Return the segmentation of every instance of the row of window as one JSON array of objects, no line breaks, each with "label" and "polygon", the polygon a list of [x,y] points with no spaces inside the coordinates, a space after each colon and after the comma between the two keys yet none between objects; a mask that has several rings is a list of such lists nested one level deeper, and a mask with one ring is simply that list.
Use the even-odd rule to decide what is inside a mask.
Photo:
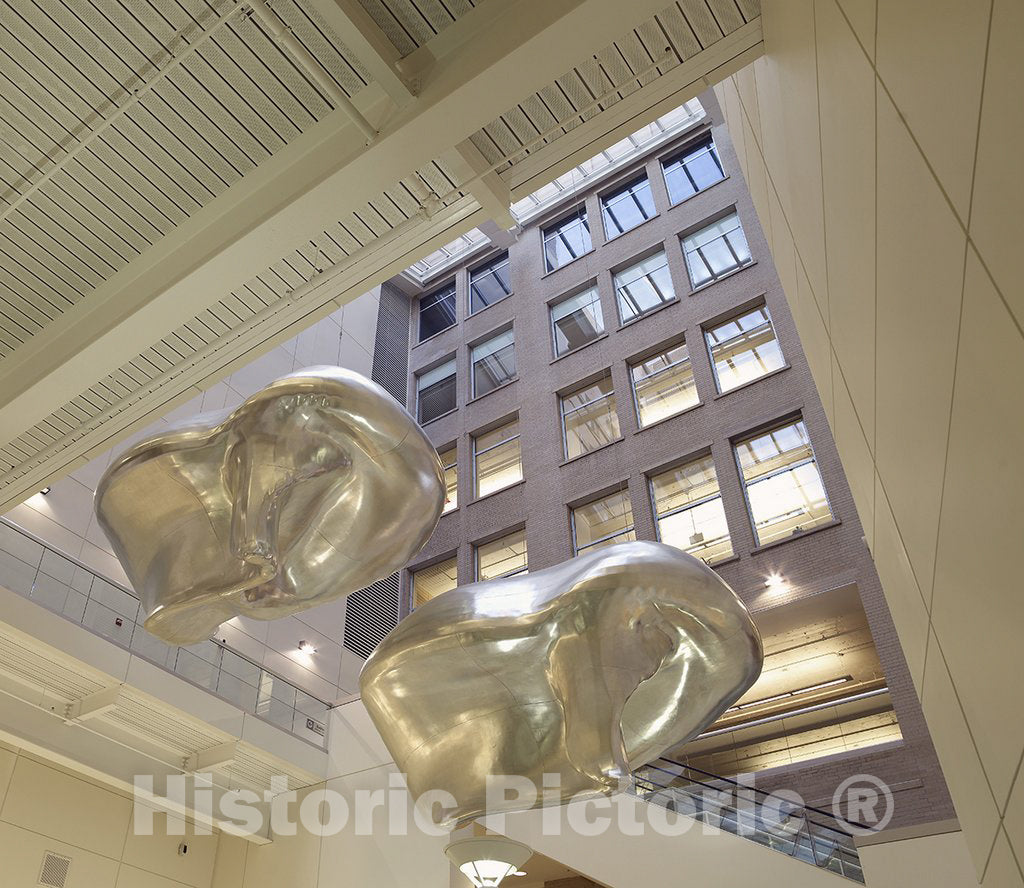
[{"label": "row of window", "polygon": [[[745,237],[735,213],[682,240],[692,286],[700,286],[749,262],[750,256]],[[670,198],[673,205],[725,177],[712,138],[708,136],[664,162],[662,166]],[[606,237],[610,239],[635,227],[656,213],[647,175],[642,175],[601,198]],[[644,262],[622,273],[620,308],[624,322],[673,297],[665,260],[658,271],[646,260],[649,268],[640,269]],[[580,207],[542,231],[546,270],[553,271],[592,249],[589,224],[585,208]],[[511,294],[509,258],[507,251],[470,272],[469,291],[469,314],[474,314]],[[420,298],[418,341],[422,341],[456,324],[456,285],[452,282]],[[647,280],[630,282],[630,274]],[[666,297],[659,296],[659,287],[670,294]]]},{"label": "row of window", "polygon": [[[719,393],[724,393],[783,367],[784,360],[767,307],[763,305],[743,310],[730,318],[706,326],[703,330]],[[699,401],[686,343],[681,341],[629,365],[637,419],[641,428],[693,407]],[[566,459],[572,458],[616,439],[620,435],[610,375],[561,397]],[[513,379],[516,371],[514,330],[504,331],[470,349],[471,397],[478,397]],[[456,361],[453,356],[442,365],[417,376],[417,417],[422,424],[457,408]],[[562,316],[556,317],[555,306],[551,311],[555,330]]]},{"label": "row of window", "polygon": [[[723,179],[724,172],[714,143],[710,135],[684,149],[661,164],[671,204],[674,205]],[[645,173],[599,198],[606,240],[610,240],[636,227],[654,216],[656,209],[650,183]],[[592,249],[589,221],[585,209],[580,207],[543,230],[543,241],[546,271],[553,271],[567,264]]]},{"label": "row of window", "polygon": [[[757,546],[762,546],[831,521],[833,516],[803,419],[795,419],[734,442],[733,446]],[[646,477],[658,539],[713,564],[733,556],[733,548],[713,459],[709,453],[686,463]],[[568,510],[575,555],[617,542],[636,540],[631,499],[626,488]],[[482,475],[502,486],[522,478],[516,422],[492,433],[502,440],[500,444],[490,439],[482,449],[474,442],[475,483],[479,487]],[[520,528],[500,538],[475,547],[475,580],[485,580],[526,572],[528,565],[525,529]],[[457,585],[456,558],[412,572],[413,607]],[[453,504],[456,486],[454,449],[447,454],[446,475]],[[514,446],[481,464],[479,459],[514,441]]]}]

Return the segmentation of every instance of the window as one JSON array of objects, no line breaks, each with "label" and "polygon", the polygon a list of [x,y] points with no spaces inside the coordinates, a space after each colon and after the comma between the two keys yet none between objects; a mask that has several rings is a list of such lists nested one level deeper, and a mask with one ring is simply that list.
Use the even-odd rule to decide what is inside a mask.
[{"label": "window", "polygon": [[691,282],[695,288],[717,279],[750,263],[751,256],[745,236],[736,213],[732,213],[724,218],[683,239],[683,248]]},{"label": "window", "polygon": [[411,572],[412,607],[415,608],[440,595],[455,588],[457,584],[457,559],[453,557],[442,562],[416,570]]},{"label": "window", "polygon": [[675,204],[723,179],[724,171],[713,138],[709,136],[684,149],[663,163],[663,171],[671,203]]},{"label": "window", "polygon": [[510,576],[526,572],[528,568],[527,561],[527,550],[525,529],[519,529],[499,539],[476,546],[476,561],[477,579],[481,581]]},{"label": "window", "polygon": [[607,239],[611,239],[635,227],[655,215],[655,208],[649,182],[646,176],[642,176],[601,198],[602,212]]},{"label": "window", "polygon": [[432,336],[454,325],[456,321],[456,291],[455,282],[450,284],[419,299],[419,322],[418,341],[422,342]]},{"label": "window", "polygon": [[426,423],[456,408],[456,362],[454,357],[441,365],[417,376],[417,418],[420,423]]},{"label": "window", "polygon": [[561,404],[565,458],[570,459],[597,449],[618,439],[620,434],[611,375],[562,397]]},{"label": "window", "polygon": [[784,361],[767,308],[762,305],[704,331],[711,355],[719,392],[728,391],[765,375],[784,366]]},{"label": "window", "polygon": [[544,229],[543,238],[546,267],[547,271],[553,271],[563,266],[592,249],[592,244],[587,216],[585,208],[580,207],[574,213],[555,224]]},{"label": "window", "polygon": [[728,558],[733,554],[728,528],[712,457],[708,455],[689,463],[650,477],[650,487],[659,540],[700,558],[709,564]]},{"label": "window", "polygon": [[598,290],[595,286],[583,292],[570,297],[552,305],[550,309],[555,351],[557,357],[596,339],[604,331],[603,319]]},{"label": "window", "polygon": [[572,509],[572,524],[574,548],[577,555],[589,549],[593,549],[619,542],[632,541],[636,539],[633,524],[633,517],[628,490],[622,490],[595,501]]},{"label": "window", "polygon": [[457,465],[457,448],[453,446],[443,452],[439,452],[439,458],[443,467],[446,492],[445,502],[442,514],[445,514],[457,508],[458,504]]},{"label": "window", "polygon": [[489,306],[511,294],[509,259],[508,253],[506,252],[470,273],[469,296],[470,300],[469,313],[473,314]]},{"label": "window", "polygon": [[621,322],[625,323],[675,298],[675,294],[668,266],[666,254],[662,251],[619,272],[614,275],[614,283]]},{"label": "window", "polygon": [[498,491],[518,482],[523,479],[518,418],[496,429],[473,437],[475,486],[475,496],[479,498]]},{"label": "window", "polygon": [[797,420],[739,442],[735,446],[758,544],[762,545],[832,520],[832,516],[803,419]]},{"label": "window", "polygon": [[639,426],[644,427],[681,412],[699,403],[687,347],[683,342],[662,352],[630,366],[630,370]]},{"label": "window", "polygon": [[471,355],[471,365],[472,387],[474,397],[482,396],[509,381],[515,376],[515,368],[514,335],[512,330],[508,330],[472,348]]}]

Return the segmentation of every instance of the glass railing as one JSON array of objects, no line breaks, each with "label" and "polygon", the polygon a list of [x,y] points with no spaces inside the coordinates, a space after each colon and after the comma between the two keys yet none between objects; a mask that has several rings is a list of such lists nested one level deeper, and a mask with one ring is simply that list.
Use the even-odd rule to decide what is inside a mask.
[{"label": "glass railing", "polygon": [[849,831],[850,824],[821,809],[806,807],[728,779],[667,759],[658,759],[635,772],[633,790],[640,798],[779,852],[863,884],[864,878],[853,836]]},{"label": "glass railing", "polygon": [[5,519],[0,519],[0,585],[37,603],[237,706],[319,747],[326,748],[329,704],[312,696],[286,680],[214,640],[185,647],[168,646],[151,635],[141,626],[140,601],[131,591],[96,574],[86,566],[39,541]]}]

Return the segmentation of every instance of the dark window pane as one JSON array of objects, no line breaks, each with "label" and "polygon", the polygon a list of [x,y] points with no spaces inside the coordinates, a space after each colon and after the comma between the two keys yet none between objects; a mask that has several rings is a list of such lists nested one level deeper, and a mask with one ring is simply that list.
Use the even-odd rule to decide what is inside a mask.
[{"label": "dark window pane", "polygon": [[592,246],[588,222],[585,209],[581,208],[570,216],[544,230],[544,246],[547,271],[552,271],[564,265],[590,250]]},{"label": "dark window pane", "polygon": [[486,265],[472,272],[470,282],[470,314],[475,313],[509,295],[511,291],[508,253],[506,253]]},{"label": "dark window pane", "polygon": [[709,136],[664,162],[663,168],[670,199],[674,204],[716,183],[724,178],[724,172],[713,139]]},{"label": "dark window pane", "polygon": [[432,370],[425,372],[417,378],[417,417],[422,424],[456,408],[456,384],[455,359],[451,360]]},{"label": "dark window pane", "polygon": [[597,288],[595,287],[553,305],[550,310],[553,328],[556,355],[560,355],[585,344],[594,339],[604,331],[602,313]]},{"label": "dark window pane", "polygon": [[611,238],[635,227],[650,218],[656,213],[648,179],[644,176],[626,185],[614,192],[602,198],[602,209],[607,236]]},{"label": "dark window pane", "polygon": [[454,325],[456,320],[456,309],[455,284],[453,283],[441,289],[421,298],[419,304],[419,331],[418,340],[422,341],[437,333]]}]

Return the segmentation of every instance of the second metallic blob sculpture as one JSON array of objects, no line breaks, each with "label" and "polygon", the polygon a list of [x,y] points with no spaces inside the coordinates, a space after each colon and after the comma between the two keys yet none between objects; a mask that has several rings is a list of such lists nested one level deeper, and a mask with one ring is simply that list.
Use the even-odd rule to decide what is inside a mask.
[{"label": "second metallic blob sculpture", "polygon": [[143,605],[146,629],[171,644],[188,644],[207,639],[220,623],[236,615],[273,620],[351,593],[400,569],[426,542],[437,524],[444,502],[443,474],[436,452],[408,412],[383,389],[361,375],[336,367],[312,367],[278,379],[231,411],[198,416],[139,443],[115,459],[99,483],[95,503],[97,516]]},{"label": "second metallic blob sculpture", "polygon": [[442,814],[447,823],[460,823],[486,813],[522,808],[522,801],[487,809],[485,794],[489,775],[514,775],[529,778],[540,791],[547,775],[557,775],[557,788],[549,784],[536,803],[560,803],[581,792],[612,793],[631,771],[700,733],[753,684],[763,664],[760,637],[745,607],[729,586],[702,562],[673,547],[653,542],[631,542],[608,546],[541,571],[461,586],[420,606],[387,636],[364,666],[360,681],[364,704],[414,794],[443,789],[456,799]]}]

